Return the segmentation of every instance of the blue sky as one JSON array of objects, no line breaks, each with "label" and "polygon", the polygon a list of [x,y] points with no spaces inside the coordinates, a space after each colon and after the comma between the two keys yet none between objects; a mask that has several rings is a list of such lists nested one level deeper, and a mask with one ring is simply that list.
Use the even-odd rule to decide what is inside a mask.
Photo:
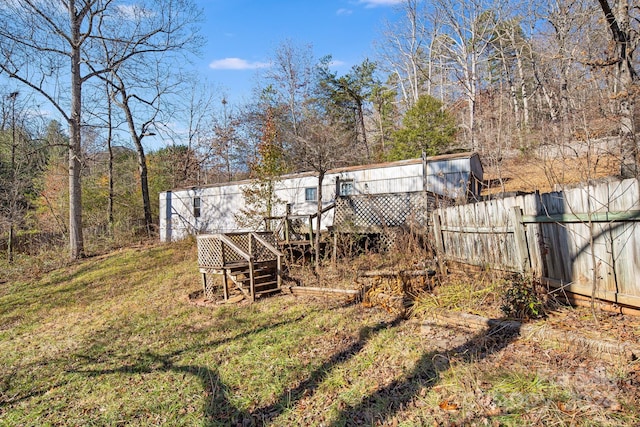
[{"label": "blue sky", "polygon": [[347,72],[352,66],[361,62],[366,58],[374,59],[373,40],[380,40],[385,20],[393,21],[397,13],[397,6],[401,0],[197,0],[197,4],[203,9],[205,20],[202,25],[202,32],[207,41],[198,64],[199,71],[211,82],[221,87],[231,102],[241,101],[250,97],[258,69],[268,66],[269,60],[276,48],[289,39],[296,45],[312,45],[314,54],[317,58],[330,54],[339,66],[336,70],[340,73]]}]

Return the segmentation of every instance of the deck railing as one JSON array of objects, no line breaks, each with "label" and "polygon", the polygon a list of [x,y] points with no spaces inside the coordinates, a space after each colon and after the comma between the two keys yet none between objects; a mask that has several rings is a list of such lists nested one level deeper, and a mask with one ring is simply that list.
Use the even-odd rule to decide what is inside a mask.
[{"label": "deck railing", "polygon": [[231,233],[200,235],[197,237],[198,249],[198,263],[201,268],[208,268],[219,269],[232,264],[251,260],[255,262],[262,262],[276,259],[281,254],[277,247],[277,243],[272,233],[268,232],[247,232],[245,233]]},{"label": "deck railing", "polygon": [[[313,242],[315,234],[318,231],[314,229],[314,224],[318,214],[316,212],[309,214],[289,214],[281,216],[264,217],[265,227],[272,232],[275,237],[282,242],[287,243],[304,241]],[[321,209],[321,215],[335,208],[335,202]]]}]

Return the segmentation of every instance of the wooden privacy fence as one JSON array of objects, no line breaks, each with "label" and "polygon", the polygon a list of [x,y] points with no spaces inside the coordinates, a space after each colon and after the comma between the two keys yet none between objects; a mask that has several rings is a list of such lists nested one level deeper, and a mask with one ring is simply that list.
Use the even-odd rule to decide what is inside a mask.
[{"label": "wooden privacy fence", "polygon": [[479,266],[530,274],[542,279],[553,286],[586,296],[594,295],[603,300],[640,307],[640,188],[638,179],[631,179],[542,194],[531,194],[439,209],[433,212],[433,228],[437,248],[442,258]]}]

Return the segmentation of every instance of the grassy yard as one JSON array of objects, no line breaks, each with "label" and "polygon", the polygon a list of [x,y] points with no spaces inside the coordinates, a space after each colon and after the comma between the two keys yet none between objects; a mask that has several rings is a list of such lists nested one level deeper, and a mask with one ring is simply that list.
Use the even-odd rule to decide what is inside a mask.
[{"label": "grassy yard", "polygon": [[[249,304],[200,307],[189,304],[187,295],[200,287],[194,244],[186,243],[125,249],[41,274],[5,278],[0,285],[0,425],[13,426],[59,425],[152,425],[191,426],[267,425],[280,426],[317,425],[633,425],[640,422],[631,366],[580,359],[574,365],[565,353],[553,348],[538,348],[505,335],[475,336],[446,329],[425,337],[416,321],[398,319],[382,310],[340,300],[283,295]],[[559,373],[551,368],[555,363],[566,367]]]}]

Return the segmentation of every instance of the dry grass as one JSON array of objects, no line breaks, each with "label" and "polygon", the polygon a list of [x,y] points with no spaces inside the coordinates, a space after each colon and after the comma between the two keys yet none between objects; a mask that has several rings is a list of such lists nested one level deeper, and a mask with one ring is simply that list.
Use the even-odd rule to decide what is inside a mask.
[{"label": "dry grass", "polygon": [[[12,278],[1,287],[0,308],[0,425],[142,425],[213,426],[217,425],[330,426],[357,425],[632,425],[639,422],[636,366],[581,358],[569,352],[546,348],[504,333],[480,333],[436,327],[425,335],[416,321],[397,318],[382,310],[338,300],[281,296],[250,304],[198,307],[189,304],[186,296],[200,286],[194,247],[190,243],[124,249],[107,255],[85,260],[34,278]],[[481,294],[476,286],[469,291],[458,290],[462,297]],[[366,262],[377,265],[374,256]]]},{"label": "dry grass", "polygon": [[500,165],[489,165],[485,167],[485,181],[489,183],[489,188],[485,189],[486,194],[517,191],[528,192],[540,191],[541,193],[553,191],[557,185],[563,186],[616,175],[619,170],[619,159],[609,155],[602,155],[597,157],[565,158],[556,157],[545,159],[540,159],[533,157],[516,157],[503,160]]}]

